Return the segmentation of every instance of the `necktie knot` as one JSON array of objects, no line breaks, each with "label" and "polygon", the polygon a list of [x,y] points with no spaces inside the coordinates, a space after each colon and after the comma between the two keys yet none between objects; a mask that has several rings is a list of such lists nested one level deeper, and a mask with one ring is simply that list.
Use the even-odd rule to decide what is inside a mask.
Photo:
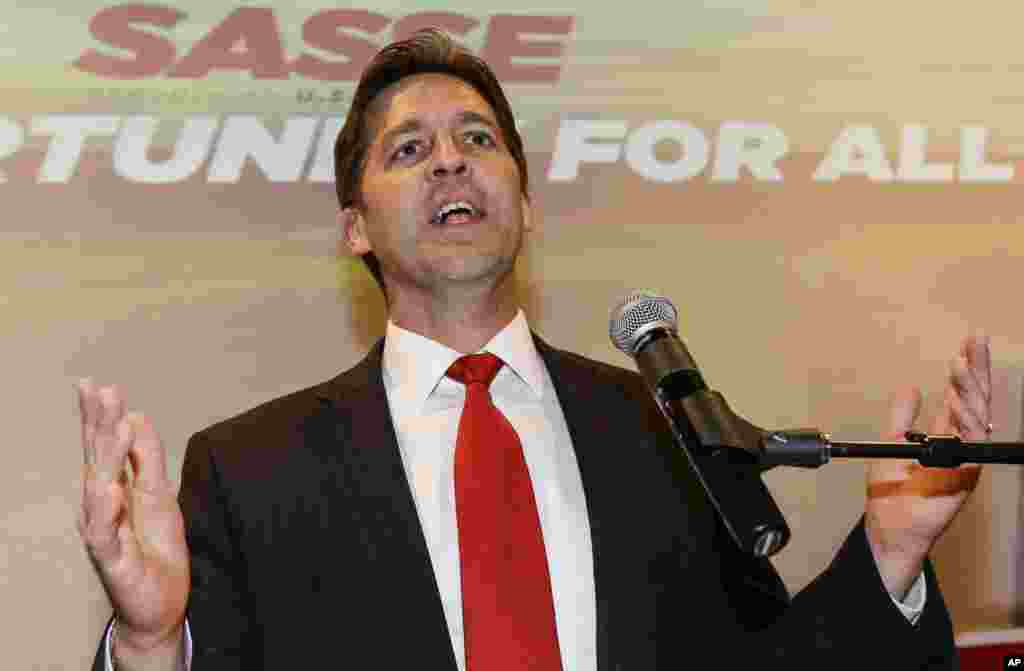
[{"label": "necktie knot", "polygon": [[479,354],[465,355],[456,360],[449,368],[446,374],[451,378],[465,385],[482,384],[488,388],[503,364],[501,359],[491,353],[481,353]]}]

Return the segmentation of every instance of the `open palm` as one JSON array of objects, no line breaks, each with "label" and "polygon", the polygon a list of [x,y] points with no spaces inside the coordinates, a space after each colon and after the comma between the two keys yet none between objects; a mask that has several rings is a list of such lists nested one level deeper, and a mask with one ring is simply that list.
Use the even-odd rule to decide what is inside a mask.
[{"label": "open palm", "polygon": [[[982,468],[975,464],[965,464],[955,468],[931,468],[908,460],[880,459],[871,462],[868,468],[866,518],[870,536],[879,553],[907,558],[907,562],[917,562],[927,555],[935,541],[949,525],[977,484]],[[961,344],[960,352],[951,361],[949,378],[946,386],[943,411],[932,423],[931,432],[935,434],[955,434],[968,441],[984,440],[988,436],[991,417],[991,378],[988,339],[983,337],[967,337]],[[921,393],[915,388],[902,392],[892,403],[887,439],[899,441],[905,432],[911,430],[921,408]]]},{"label": "open palm", "polygon": [[119,641],[125,639],[140,648],[158,645],[179,634],[183,622],[189,589],[189,559],[182,514],[171,483],[167,478],[165,452],[151,423],[142,415],[126,413],[124,402],[117,387],[98,387],[84,380],[78,387],[84,456],[83,493],[79,529],[88,551],[113,605],[118,622]]}]

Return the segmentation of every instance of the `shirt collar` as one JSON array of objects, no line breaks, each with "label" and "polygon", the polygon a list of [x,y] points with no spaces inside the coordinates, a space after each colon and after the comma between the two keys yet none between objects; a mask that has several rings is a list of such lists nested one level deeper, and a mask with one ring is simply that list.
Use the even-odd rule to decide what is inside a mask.
[{"label": "shirt collar", "polygon": [[[386,330],[382,363],[385,381],[393,391],[398,391],[405,402],[413,403],[415,408],[421,408],[454,361],[460,357],[461,353],[431,339],[400,327],[388,319]],[[499,357],[512,372],[523,381],[539,400],[543,395],[543,364],[537,351],[523,311],[519,310],[511,322],[496,334],[480,351],[491,353]]]}]

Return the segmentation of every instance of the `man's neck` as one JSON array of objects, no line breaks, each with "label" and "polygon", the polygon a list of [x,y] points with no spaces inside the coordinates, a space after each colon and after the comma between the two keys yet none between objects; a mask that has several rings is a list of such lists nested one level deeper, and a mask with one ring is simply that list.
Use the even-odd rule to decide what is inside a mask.
[{"label": "man's neck", "polygon": [[434,296],[429,300],[409,300],[408,295],[392,295],[389,302],[389,319],[400,327],[431,339],[464,354],[477,352],[516,317],[519,307],[511,291],[499,287],[497,291],[480,293],[476,295],[459,295],[449,292],[442,296]]}]

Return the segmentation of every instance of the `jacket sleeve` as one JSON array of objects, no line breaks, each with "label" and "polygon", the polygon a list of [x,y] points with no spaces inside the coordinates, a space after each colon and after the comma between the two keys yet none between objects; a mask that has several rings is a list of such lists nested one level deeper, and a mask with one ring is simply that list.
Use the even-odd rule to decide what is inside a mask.
[{"label": "jacket sleeve", "polygon": [[188,445],[184,462],[179,500],[185,520],[187,542],[190,550],[191,568],[191,588],[187,611],[192,637],[192,658],[191,671],[247,669],[263,668],[258,659],[249,659],[259,649],[260,633],[249,615],[246,565],[239,550],[237,527],[232,522],[231,507],[218,470],[214,452],[201,433],[193,436]]},{"label": "jacket sleeve", "polygon": [[749,642],[740,654],[749,663],[772,668],[783,662],[790,668],[937,670],[958,668],[952,624],[931,563],[927,561],[924,569],[927,597],[924,609],[916,623],[908,621],[885,589],[870,550],[862,518],[853,529],[829,566],[785,606],[777,599],[779,579],[769,562],[740,557],[734,551],[732,562],[747,562],[747,568],[723,566],[723,582],[732,582],[726,588],[735,612],[746,614],[738,618]]}]

